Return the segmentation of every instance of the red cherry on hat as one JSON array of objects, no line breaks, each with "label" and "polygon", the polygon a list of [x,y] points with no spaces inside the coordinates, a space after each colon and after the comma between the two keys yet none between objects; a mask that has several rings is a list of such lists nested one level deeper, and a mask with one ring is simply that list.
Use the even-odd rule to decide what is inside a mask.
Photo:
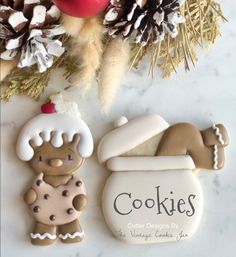
[{"label": "red cherry on hat", "polygon": [[56,112],[55,105],[55,104],[50,101],[46,103],[41,106],[41,109],[42,113],[46,113],[49,114],[54,113]]}]

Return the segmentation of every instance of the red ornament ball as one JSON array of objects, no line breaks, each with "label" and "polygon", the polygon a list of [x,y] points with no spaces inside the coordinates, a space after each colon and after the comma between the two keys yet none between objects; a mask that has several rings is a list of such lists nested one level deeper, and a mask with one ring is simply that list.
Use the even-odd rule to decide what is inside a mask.
[{"label": "red ornament ball", "polygon": [[53,0],[54,3],[62,12],[75,17],[88,17],[96,15],[103,11],[108,5],[110,1],[111,0]]},{"label": "red ornament ball", "polygon": [[46,103],[41,106],[41,109],[42,113],[51,114],[56,112],[55,105],[55,104],[50,101]]}]

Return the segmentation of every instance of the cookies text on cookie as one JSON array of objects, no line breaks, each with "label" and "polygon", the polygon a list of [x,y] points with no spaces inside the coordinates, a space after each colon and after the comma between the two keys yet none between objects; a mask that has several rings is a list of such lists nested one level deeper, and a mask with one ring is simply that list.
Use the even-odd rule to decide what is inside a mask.
[{"label": "cookies text on cookie", "polygon": [[[185,199],[181,198],[176,198],[173,191],[171,191],[168,197],[161,196],[161,186],[156,186],[154,192],[156,196],[145,199],[134,198],[131,192],[123,192],[117,195],[114,200],[113,206],[115,211],[120,215],[128,215],[134,211],[142,208],[151,209],[156,208],[156,214],[159,215],[163,214],[164,215],[172,216],[176,213],[184,214],[189,217],[193,216],[195,212],[194,199],[195,201],[196,195],[194,194],[189,194]],[[129,206],[126,208],[122,207],[124,206]]]}]

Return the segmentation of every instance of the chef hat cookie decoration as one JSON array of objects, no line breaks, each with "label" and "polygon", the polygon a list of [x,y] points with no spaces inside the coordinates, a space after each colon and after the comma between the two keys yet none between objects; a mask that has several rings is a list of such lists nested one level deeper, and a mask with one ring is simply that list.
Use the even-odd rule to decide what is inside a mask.
[{"label": "chef hat cookie decoration", "polygon": [[99,162],[104,164],[112,172],[106,183],[103,194],[102,201],[105,219],[112,232],[118,239],[128,243],[136,244],[178,241],[191,238],[196,231],[201,219],[203,208],[203,195],[200,183],[193,170],[200,169],[218,170],[224,167],[224,149],[228,144],[229,139],[225,127],[219,124],[200,132],[193,124],[181,123],[171,126],[162,118],[155,114],[145,114],[129,121],[123,117],[114,123],[116,127],[102,138],[99,144],[97,153]]},{"label": "chef hat cookie decoration", "polygon": [[58,94],[51,97],[48,102],[40,107],[43,113],[36,116],[26,123],[22,129],[17,140],[16,151],[19,158],[28,163],[36,175],[31,186],[24,195],[24,199],[36,221],[34,229],[30,235],[32,244],[37,245],[49,245],[55,242],[58,238],[64,243],[80,242],[84,236],[84,231],[81,226],[78,218],[86,206],[87,202],[86,189],[82,180],[76,173],[83,163],[93,152],[93,139],[90,131],[87,125],[81,117],[76,103],[64,101],[62,95]]},{"label": "chef hat cookie decoration", "polygon": [[[63,100],[62,95],[58,94],[59,95],[53,95],[50,99],[50,101],[43,105],[42,105],[41,109],[43,113],[38,115],[31,120],[25,125],[20,134],[17,144],[17,154],[19,158],[25,161],[29,161],[33,155],[33,149],[30,144],[30,140],[32,140],[36,146],[40,146],[43,142],[44,139],[47,143],[50,139],[54,147],[60,147],[63,143],[63,134],[66,134],[70,143],[72,141],[75,134],[78,133],[80,134],[80,144],[78,144],[78,150],[81,156],[85,158],[90,156],[93,151],[93,141],[91,133],[85,122],[80,118],[80,114],[78,110],[77,104],[73,102],[67,102]],[[39,135],[43,133],[43,137]],[[50,134],[54,132],[53,136]]]}]

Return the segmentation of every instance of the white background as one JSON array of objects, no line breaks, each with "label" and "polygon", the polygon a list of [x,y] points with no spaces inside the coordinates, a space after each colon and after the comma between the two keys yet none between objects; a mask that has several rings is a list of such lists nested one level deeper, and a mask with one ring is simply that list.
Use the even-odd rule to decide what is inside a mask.
[{"label": "white background", "polygon": [[[198,176],[203,188],[205,199],[205,206],[201,224],[197,232],[191,240],[177,243],[149,245],[127,245],[115,239],[104,222],[101,209],[101,195],[105,181],[110,173],[97,163],[96,154],[82,166],[80,173],[87,186],[89,197],[89,203],[88,207],[81,217],[86,234],[86,239],[80,244],[66,245],[59,243],[49,247],[35,247],[30,244],[28,235],[32,228],[33,222],[22,199],[23,194],[33,177],[33,173],[26,164],[18,160],[15,154],[15,142],[20,129],[25,122],[39,112],[40,104],[26,97],[13,97],[9,103],[2,103],[2,115],[1,130],[2,134],[1,165],[1,207],[2,257],[41,257],[45,256],[66,257],[81,257],[140,256],[168,256],[197,257],[201,256],[216,257],[226,256],[231,257],[235,256],[236,232],[236,145],[236,49],[236,1],[225,0],[221,2],[224,13],[230,22],[222,25],[222,35],[210,49],[199,51],[199,60],[195,69],[193,67],[190,73],[185,73],[182,68],[170,79],[161,79],[157,74],[155,80],[148,77],[145,63],[140,71],[131,71],[124,80],[113,107],[108,116],[102,115],[98,108],[96,85],[83,100],[80,95],[79,89],[65,93],[66,98],[77,101],[84,118],[92,130],[96,144],[100,137],[112,128],[111,122],[120,116],[125,115],[129,118],[147,112],[155,112],[161,115],[170,123],[185,121],[195,123],[201,130],[215,122],[225,124],[230,134],[231,142],[226,152],[226,167],[220,172],[200,172]],[[45,92],[45,97],[64,88],[65,84],[58,71],[51,81],[50,85]]]}]

